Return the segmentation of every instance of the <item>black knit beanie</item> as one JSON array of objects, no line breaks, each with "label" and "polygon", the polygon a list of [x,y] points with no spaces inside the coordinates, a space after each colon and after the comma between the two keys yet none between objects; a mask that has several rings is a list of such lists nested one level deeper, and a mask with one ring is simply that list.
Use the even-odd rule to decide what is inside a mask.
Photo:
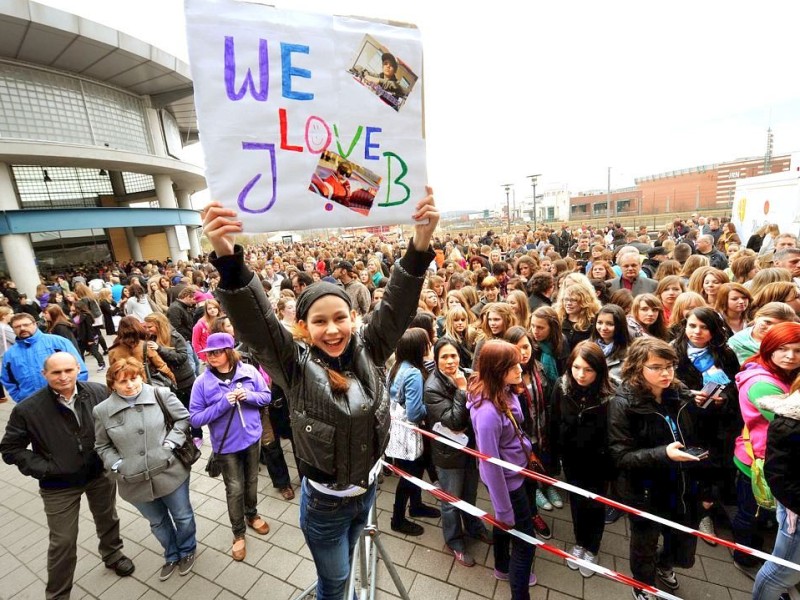
[{"label": "black knit beanie", "polygon": [[337,285],[323,281],[319,281],[307,287],[299,296],[296,303],[296,318],[299,320],[305,320],[308,312],[313,303],[322,297],[328,295],[335,295],[344,300],[347,304],[348,308],[352,310],[352,303],[350,298],[343,288]]}]

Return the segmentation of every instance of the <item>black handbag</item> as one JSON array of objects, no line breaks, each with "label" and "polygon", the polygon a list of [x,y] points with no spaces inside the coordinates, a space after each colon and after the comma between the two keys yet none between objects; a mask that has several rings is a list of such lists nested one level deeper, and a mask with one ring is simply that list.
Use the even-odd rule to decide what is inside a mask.
[{"label": "black handbag", "polygon": [[234,414],[236,408],[232,408],[220,445],[219,453],[212,452],[207,462],[205,470],[210,477],[218,477],[222,471],[222,466],[218,458],[218,454],[220,454],[224,446]]},{"label": "black handbag", "polygon": [[[201,454],[200,450],[194,444],[187,434],[183,445],[173,449],[173,453],[186,467],[190,468],[200,458]],[[164,403],[160,397],[158,388],[154,388],[154,393],[157,401],[164,416],[167,432],[171,431],[174,427],[174,421],[171,416]]]}]

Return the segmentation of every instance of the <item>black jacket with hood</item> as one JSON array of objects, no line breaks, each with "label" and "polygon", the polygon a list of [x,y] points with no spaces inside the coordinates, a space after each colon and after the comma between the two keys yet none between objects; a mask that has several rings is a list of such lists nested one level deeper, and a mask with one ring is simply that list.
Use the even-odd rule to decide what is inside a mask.
[{"label": "black jacket with hood", "polygon": [[[696,421],[699,408],[695,405],[693,396],[683,384],[664,390],[661,404],[657,403],[651,394],[634,389],[627,383],[622,383],[608,406],[608,438],[610,454],[618,471],[616,490],[624,502],[634,507],[671,515],[696,515],[699,486],[695,468],[702,468],[702,462],[675,462],[667,457],[666,446],[679,440],[686,448],[697,444]],[[672,428],[667,417],[675,424]]]}]

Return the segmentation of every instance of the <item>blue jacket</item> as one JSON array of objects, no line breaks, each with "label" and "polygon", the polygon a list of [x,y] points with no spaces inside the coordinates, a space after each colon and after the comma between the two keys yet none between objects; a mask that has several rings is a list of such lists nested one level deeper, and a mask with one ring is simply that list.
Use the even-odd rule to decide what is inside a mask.
[{"label": "blue jacket", "polygon": [[68,339],[59,336],[43,333],[37,329],[29,338],[24,339],[17,337],[14,345],[8,348],[3,358],[0,380],[12,399],[16,402],[20,402],[48,384],[42,373],[45,359],[55,352],[60,351],[68,352],[76,357],[80,368],[79,381],[88,381],[88,372],[85,364],[75,347]]},{"label": "blue jacket", "polygon": [[[255,366],[239,362],[234,376],[227,384],[214,375],[211,369],[206,369],[196,380],[192,390],[189,408],[191,425],[198,428],[205,424],[209,426],[213,452],[227,454],[244,450],[261,439],[262,431],[260,408],[270,403],[272,394]],[[237,389],[246,389],[248,398],[239,404],[241,408],[241,417],[238,408],[230,404],[226,398],[226,394]],[[224,443],[224,447],[220,447],[229,419],[231,419],[229,431]],[[243,417],[245,426],[241,426]]]},{"label": "blue jacket", "polygon": [[406,411],[407,418],[412,422],[418,424],[425,418],[427,411],[423,399],[423,377],[421,371],[405,360],[399,367],[391,384],[390,391],[390,397],[392,402],[400,402],[404,404]]}]

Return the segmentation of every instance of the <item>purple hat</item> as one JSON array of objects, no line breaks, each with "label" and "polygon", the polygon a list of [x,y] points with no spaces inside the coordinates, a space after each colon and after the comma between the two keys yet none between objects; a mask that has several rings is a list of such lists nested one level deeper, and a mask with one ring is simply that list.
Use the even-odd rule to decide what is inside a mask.
[{"label": "purple hat", "polygon": [[233,349],[235,346],[235,340],[230,334],[224,333],[215,333],[210,335],[207,340],[206,348],[203,349],[199,352],[204,352],[224,349],[229,348]]}]

